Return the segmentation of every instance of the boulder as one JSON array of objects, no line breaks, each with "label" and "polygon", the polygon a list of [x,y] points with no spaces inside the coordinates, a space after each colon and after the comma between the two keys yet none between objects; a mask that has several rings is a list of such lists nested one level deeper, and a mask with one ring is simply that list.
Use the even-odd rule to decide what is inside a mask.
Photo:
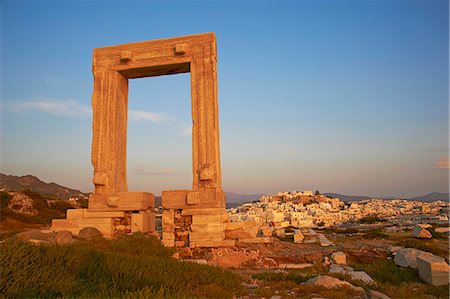
[{"label": "boulder", "polygon": [[87,240],[91,240],[97,238],[102,237],[102,233],[97,229],[94,227],[86,227],[82,229],[81,229],[78,235],[79,240],[80,239]]},{"label": "boulder", "polygon": [[327,239],[325,235],[321,234],[318,234],[319,238],[320,245],[323,247],[333,246],[335,244],[331,242],[331,241]]},{"label": "boulder", "polygon": [[394,261],[396,265],[403,267],[408,267],[416,269],[417,267],[417,256],[423,252],[419,250],[412,248],[405,248],[400,250],[399,250],[395,256]]},{"label": "boulder", "polygon": [[350,271],[346,273],[352,277],[352,279],[357,280],[363,281],[364,283],[376,285],[376,283],[366,272],[362,271]]},{"label": "boulder", "polygon": [[449,266],[446,262],[444,258],[430,254],[426,255],[422,254],[417,257],[417,263],[419,275],[424,281],[431,285],[436,286],[449,285]]},{"label": "boulder", "polygon": [[313,278],[312,278],[305,282],[306,285],[310,285],[321,286],[325,288],[330,288],[347,287],[355,291],[362,292],[364,292],[364,289],[360,287],[356,287],[354,286],[350,283],[346,281],[340,280],[340,279],[325,275],[320,275]]},{"label": "boulder", "polygon": [[56,237],[55,234],[51,233],[44,233],[39,230],[35,229],[31,229],[33,230],[29,230],[16,234],[15,237],[24,241],[37,240],[39,240],[31,242],[36,244],[39,243],[50,243],[54,242]]},{"label": "boulder", "polygon": [[417,225],[413,230],[413,235],[417,238],[432,238],[432,236],[430,232],[426,229],[419,225]]},{"label": "boulder", "polygon": [[60,245],[62,245],[69,244],[73,242],[73,237],[71,232],[69,231],[58,231],[56,234],[56,243]]},{"label": "boulder", "polygon": [[405,248],[401,246],[389,246],[387,250],[389,252],[394,255],[400,250]]},{"label": "boulder", "polygon": [[450,227],[439,227],[435,229],[436,232],[441,233],[449,233],[450,231]]},{"label": "boulder", "polygon": [[342,265],[346,265],[346,254],[342,252],[335,252],[331,255],[331,259],[334,263]]},{"label": "boulder", "polygon": [[304,239],[304,237],[300,230],[295,230],[294,235],[294,243],[302,243]]}]

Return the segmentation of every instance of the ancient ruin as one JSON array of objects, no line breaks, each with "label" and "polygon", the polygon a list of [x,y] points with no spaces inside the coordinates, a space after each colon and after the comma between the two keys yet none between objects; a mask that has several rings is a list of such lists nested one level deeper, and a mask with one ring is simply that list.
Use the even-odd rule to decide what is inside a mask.
[{"label": "ancient ruin", "polygon": [[128,80],[131,79],[191,72],[192,122],[192,159],[193,181],[191,190],[168,190],[162,192],[162,241],[167,246],[213,247],[218,246],[234,246],[234,239],[225,240],[226,223],[228,219],[225,208],[225,197],[221,184],[221,175],[218,119],[216,39],[214,33],[201,34],[126,44],[94,49],[93,62],[94,87],[92,101],[93,119],[92,163],[94,170],[93,181],[95,188],[89,199],[88,209],[67,210],[67,219],[54,219],[51,226],[54,231],[68,230],[77,235],[82,228],[92,226],[100,230],[105,237],[111,237],[121,233],[137,232],[153,232],[155,228],[155,198],[152,193],[142,192],[128,192],[126,170],[127,121],[128,99]]}]

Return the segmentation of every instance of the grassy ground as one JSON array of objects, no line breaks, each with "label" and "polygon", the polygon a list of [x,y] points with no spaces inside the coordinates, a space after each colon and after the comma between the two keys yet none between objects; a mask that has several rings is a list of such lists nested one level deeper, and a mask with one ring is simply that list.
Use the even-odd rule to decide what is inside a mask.
[{"label": "grassy ground", "polygon": [[1,245],[1,275],[0,296],[6,298],[59,298],[63,297],[78,298],[147,298],[151,297],[170,298],[204,297],[223,298],[229,298],[241,291],[240,283],[242,279],[238,274],[229,271],[214,267],[183,262],[170,258],[173,252],[163,247],[157,239],[139,234],[125,236],[115,240],[108,240],[100,239],[93,242],[77,242],[73,244],[64,246],[53,245],[43,246],[37,246],[14,240],[4,241]]}]

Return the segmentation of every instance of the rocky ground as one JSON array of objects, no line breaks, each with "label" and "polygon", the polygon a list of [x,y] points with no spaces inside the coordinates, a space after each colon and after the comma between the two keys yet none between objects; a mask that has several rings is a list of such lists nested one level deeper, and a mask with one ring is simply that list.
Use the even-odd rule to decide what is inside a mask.
[{"label": "rocky ground", "polygon": [[[393,256],[403,247],[414,248],[433,253],[444,258],[448,264],[449,253],[448,237],[421,239],[414,237],[412,231],[381,233],[379,229],[375,231],[367,230],[362,232],[354,231],[349,232],[330,229],[328,230],[303,230],[304,238],[301,243],[294,243],[292,235],[272,238],[272,243],[260,244],[238,243],[236,247],[224,248],[178,248],[173,257],[182,260],[227,268],[244,276],[243,290],[237,293],[235,298],[398,298],[448,298],[448,286],[432,286],[422,281],[419,277],[416,269],[404,268],[395,265]],[[73,237],[60,234],[49,236],[45,226],[42,231],[36,230],[37,225],[21,224],[11,220],[0,224],[0,235],[3,239],[19,232],[19,237],[37,244],[51,242],[62,244],[73,241]]]}]

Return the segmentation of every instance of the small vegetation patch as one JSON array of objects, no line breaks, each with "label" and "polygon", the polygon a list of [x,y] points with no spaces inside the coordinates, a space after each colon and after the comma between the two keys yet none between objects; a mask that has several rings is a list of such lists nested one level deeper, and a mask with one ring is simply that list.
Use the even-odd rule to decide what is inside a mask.
[{"label": "small vegetation patch", "polygon": [[50,224],[52,219],[56,219],[65,218],[65,214],[68,208],[74,208],[67,200],[57,200],[44,197],[39,194],[28,190],[21,192],[31,198],[33,207],[37,211],[37,215],[23,214],[14,210],[20,207],[11,206],[11,209],[8,205],[13,197],[8,192],[1,192],[0,195],[1,203],[0,201],[1,212],[0,216],[2,221],[8,218],[14,219],[25,223]]},{"label": "small vegetation patch", "polygon": [[448,286],[437,287],[426,284],[420,278],[416,269],[406,268],[396,266],[394,262],[380,259],[370,263],[353,263],[350,265],[356,269],[354,270],[362,270],[367,273],[377,282],[378,286],[376,289],[394,298],[422,298],[428,295],[431,295],[440,298],[448,298],[449,294]]},{"label": "small vegetation patch", "polygon": [[366,231],[365,232],[364,238],[371,239],[383,239],[391,237],[380,229],[371,229]]},{"label": "small vegetation patch", "polygon": [[1,277],[0,293],[7,298],[30,298],[43,297],[47,298],[66,297],[91,298],[131,298],[166,297],[174,298],[187,297],[212,297],[217,298],[230,297],[240,291],[241,277],[233,272],[210,266],[181,262],[170,257],[173,252],[164,248],[155,237],[148,237],[141,234],[135,234],[131,236],[123,236],[116,240],[98,240],[94,242],[77,242],[71,245],[61,246],[56,245],[40,246],[33,245],[16,240],[6,240],[1,245]]}]

